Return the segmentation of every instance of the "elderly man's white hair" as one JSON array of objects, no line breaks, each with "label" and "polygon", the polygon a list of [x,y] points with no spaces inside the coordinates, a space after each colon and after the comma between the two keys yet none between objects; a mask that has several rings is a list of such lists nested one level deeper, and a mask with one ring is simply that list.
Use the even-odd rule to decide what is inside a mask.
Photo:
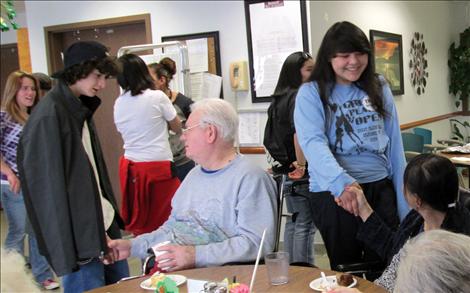
[{"label": "elderly man's white hair", "polygon": [[458,293],[470,292],[470,237],[462,234],[457,234],[442,230],[432,230],[421,234],[404,246],[404,254],[400,261],[394,292],[398,293],[421,292],[435,292]]},{"label": "elderly man's white hair", "polygon": [[191,111],[200,111],[202,114],[200,119],[201,127],[205,128],[209,123],[217,127],[218,131],[223,139],[228,142],[238,142],[238,126],[239,122],[237,113],[233,107],[230,103],[224,100],[220,99],[204,99],[191,104]]}]

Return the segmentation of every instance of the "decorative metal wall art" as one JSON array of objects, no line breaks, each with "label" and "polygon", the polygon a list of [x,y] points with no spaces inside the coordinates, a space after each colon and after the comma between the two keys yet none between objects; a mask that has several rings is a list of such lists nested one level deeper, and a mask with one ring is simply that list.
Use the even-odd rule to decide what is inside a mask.
[{"label": "decorative metal wall art", "polygon": [[411,76],[411,82],[416,91],[419,96],[424,93],[428,78],[429,74],[426,70],[428,67],[428,63],[426,57],[427,51],[422,34],[416,31],[413,38],[411,42],[410,55],[410,60],[409,65]]}]

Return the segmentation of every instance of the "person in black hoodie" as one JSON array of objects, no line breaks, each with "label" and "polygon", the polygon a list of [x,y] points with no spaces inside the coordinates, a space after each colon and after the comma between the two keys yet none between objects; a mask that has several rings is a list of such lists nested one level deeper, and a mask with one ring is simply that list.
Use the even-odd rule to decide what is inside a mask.
[{"label": "person in black hoodie", "polygon": [[357,233],[357,239],[363,242],[372,249],[389,265],[384,274],[375,282],[393,292],[396,276],[396,269],[399,263],[401,249],[407,241],[422,232],[437,229],[442,229],[461,234],[470,235],[470,212],[458,200],[459,188],[457,170],[451,161],[444,157],[433,154],[421,154],[412,159],[408,164],[404,174],[404,190],[405,198],[412,210],[406,216],[396,232],[392,231],[377,214],[371,208],[362,191],[355,187],[349,187],[350,191],[354,192],[358,201],[359,215],[363,222]]},{"label": "person in black hoodie", "polygon": [[64,292],[81,292],[113,283],[129,275],[127,261],[118,262],[106,267],[100,260],[108,256],[107,237],[114,239],[121,237],[120,230],[123,226],[111,186],[102,152],[92,117],[101,102],[96,93],[105,87],[107,78],[118,73],[114,60],[109,57],[107,48],[98,42],[81,42],[73,43],[64,53],[64,69],[52,75],[59,79],[58,83],[41,101],[35,108],[24,128],[18,147],[18,168],[23,190],[26,209],[37,239],[39,251],[44,255],[57,275],[62,277]]},{"label": "person in black hoodie", "polygon": [[293,117],[296,96],[299,88],[309,78],[314,66],[314,60],[309,53],[299,51],[289,55],[283,63],[275,90],[272,96],[273,100],[268,110],[268,119],[265,130],[264,144],[272,159],[272,171],[276,174],[288,174],[288,181],[284,193],[286,197],[287,211],[293,215],[287,219],[284,236],[284,250],[290,254],[290,263],[305,263],[314,264],[314,234],[316,230],[307,198],[300,196],[292,196],[291,185],[293,180],[307,178],[306,169],[306,160],[298,142]]}]

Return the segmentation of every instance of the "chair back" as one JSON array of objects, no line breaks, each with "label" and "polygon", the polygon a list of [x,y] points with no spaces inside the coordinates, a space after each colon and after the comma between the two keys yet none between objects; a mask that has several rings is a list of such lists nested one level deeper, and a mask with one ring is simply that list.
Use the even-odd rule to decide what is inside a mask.
[{"label": "chair back", "polygon": [[277,184],[277,195],[278,213],[276,227],[275,244],[274,248],[274,252],[277,252],[279,249],[280,239],[281,229],[281,225],[283,216],[288,216],[283,214],[283,209],[285,197],[284,196],[284,191],[287,180],[287,175],[285,174],[277,174],[279,175],[274,175],[274,178]]},{"label": "chair back", "polygon": [[460,204],[461,204],[465,207],[470,211],[470,190],[469,190],[465,188],[460,187],[459,190],[459,196],[458,200]]},{"label": "chair back", "polygon": [[424,128],[417,127],[413,129],[414,134],[421,135],[423,138],[424,144],[432,144],[432,131],[428,129]]},{"label": "chair back", "polygon": [[[279,250],[281,234],[282,218],[294,217],[290,212],[284,212],[284,205],[286,196],[300,196],[304,197],[304,195],[297,193],[296,190],[305,189],[309,184],[309,178],[305,177],[298,179],[290,179],[287,174],[277,174],[273,176],[277,184],[278,190],[277,198],[278,208],[278,214],[276,226],[276,230],[274,252],[280,251]],[[292,220],[295,221],[295,219]]]},{"label": "chair back", "polygon": [[424,145],[424,139],[421,135],[413,134],[415,133],[411,133],[401,132],[404,150],[405,152],[410,151],[414,152],[423,153]]}]

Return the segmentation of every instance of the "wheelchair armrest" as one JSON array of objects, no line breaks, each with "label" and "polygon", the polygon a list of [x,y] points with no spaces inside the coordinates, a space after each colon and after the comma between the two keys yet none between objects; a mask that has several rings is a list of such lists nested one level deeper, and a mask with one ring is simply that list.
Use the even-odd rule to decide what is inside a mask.
[{"label": "wheelchair armrest", "polygon": [[143,263],[142,269],[142,273],[145,275],[149,274],[155,265],[155,255],[153,254],[148,256],[147,256]]},{"label": "wheelchair armrest", "polygon": [[383,270],[383,265],[384,264],[379,261],[372,261],[370,262],[358,263],[342,264],[336,266],[335,270],[340,272],[357,273],[364,273],[371,272],[379,270]]},{"label": "wheelchair armrest", "polygon": [[153,268],[155,264],[155,256],[156,255],[152,254],[148,256],[147,256],[143,263],[142,269],[142,273],[143,274],[134,276],[126,277],[121,279],[116,283],[119,283],[131,280],[138,278],[143,277],[149,274]]},{"label": "wheelchair armrest", "polygon": [[308,191],[309,182],[309,178],[307,177],[308,178],[303,178],[295,180],[294,179],[291,184],[292,194],[291,192],[290,196],[294,197],[298,196],[305,197],[304,195],[297,193],[297,189],[299,186],[306,185]]},{"label": "wheelchair armrest", "polygon": [[305,267],[318,268],[318,267],[312,264],[305,262],[294,262],[289,264],[291,265],[289,266],[298,266]]},{"label": "wheelchair armrest", "polygon": [[307,184],[308,186],[309,182],[309,177],[305,178],[303,178],[292,180],[292,186],[294,187],[300,185]]},{"label": "wheelchair armrest", "polygon": [[[231,262],[225,263],[221,266],[225,266],[240,265],[254,265],[256,261],[254,260],[252,260],[250,261]],[[260,258],[259,263],[260,265],[265,263],[264,260],[265,259]]]}]

